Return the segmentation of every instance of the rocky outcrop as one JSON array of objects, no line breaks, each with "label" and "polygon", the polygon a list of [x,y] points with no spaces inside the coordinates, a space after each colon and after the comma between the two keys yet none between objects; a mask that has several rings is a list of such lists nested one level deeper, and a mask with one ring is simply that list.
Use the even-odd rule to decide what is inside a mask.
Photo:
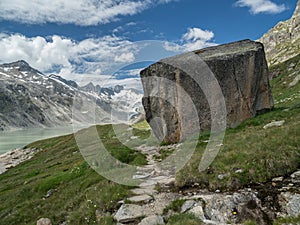
[{"label": "rocky outcrop", "polygon": [[[221,110],[217,110],[222,99],[223,94],[226,106],[224,110],[227,117],[227,126],[232,128],[236,126],[246,119],[254,116],[259,112],[273,108],[273,101],[269,84],[267,63],[265,57],[263,44],[247,40],[227,44],[208,48],[162,60],[141,71],[142,80],[144,91],[143,105],[146,113],[146,120],[148,121],[157,137],[167,142],[177,142],[184,138],[181,133],[187,133],[192,132],[195,128],[195,124],[199,123],[202,130],[210,128],[212,117]],[[221,95],[217,93],[215,86],[211,84],[215,77],[221,88]],[[199,56],[199,63],[202,65],[189,64],[189,58]],[[200,82],[196,83],[194,75],[185,73],[187,70],[192,71],[197,77]],[[193,106],[189,103],[188,98],[182,94],[184,90],[191,99]],[[192,109],[194,104],[199,120],[193,115]],[[172,66],[175,64],[187,68],[184,72],[181,68]],[[212,74],[213,78],[207,76],[207,74]],[[160,78],[159,81],[153,78]]]},{"label": "rocky outcrop", "polygon": [[9,169],[14,167],[21,163],[30,159],[38,152],[40,151],[40,149],[32,148],[26,148],[22,149],[15,149],[0,155],[0,175]]},{"label": "rocky outcrop", "polygon": [[290,19],[286,21],[282,21],[277,24],[258,40],[263,43],[265,47],[266,57],[269,65],[275,65],[279,63],[283,62],[299,54],[300,52],[300,1],[298,1],[296,8],[294,13]]}]

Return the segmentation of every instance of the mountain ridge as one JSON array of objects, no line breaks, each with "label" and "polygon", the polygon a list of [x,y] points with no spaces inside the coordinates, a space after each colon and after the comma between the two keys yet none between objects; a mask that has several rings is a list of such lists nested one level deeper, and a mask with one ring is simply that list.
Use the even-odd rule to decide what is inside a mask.
[{"label": "mountain ridge", "polygon": [[281,21],[278,23],[266,33],[258,40],[264,44],[265,48],[266,56],[269,66],[276,65],[296,56],[300,50],[300,1],[298,0],[295,10],[291,18],[285,21]]},{"label": "mountain ridge", "polygon": [[[59,76],[54,74],[47,76],[32,67],[24,60],[14,62],[0,65],[0,102],[2,106],[0,110],[0,130],[5,130],[36,127],[42,127],[63,126],[70,125],[73,121],[75,124],[88,123],[108,123],[116,121],[121,121],[126,122],[127,118],[132,117],[141,111],[136,109],[142,106],[134,103],[140,102],[141,94],[130,92],[132,102],[125,102],[122,106],[119,102],[120,94],[128,96],[129,90],[125,90],[119,85],[115,87],[107,88],[102,88],[98,85],[96,85],[98,92],[95,90],[86,90],[73,81],[65,79]],[[94,110],[96,116],[92,115]],[[111,118],[113,113],[114,118]]]}]

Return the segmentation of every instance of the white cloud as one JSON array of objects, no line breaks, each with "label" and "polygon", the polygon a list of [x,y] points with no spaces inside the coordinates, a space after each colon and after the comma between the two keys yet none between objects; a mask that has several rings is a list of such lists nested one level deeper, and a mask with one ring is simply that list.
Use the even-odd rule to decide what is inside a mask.
[{"label": "white cloud", "polygon": [[138,1],[132,0],[78,0],[74,1],[58,0],[32,0],[28,1],[20,0],[0,0],[0,19],[15,21],[23,23],[35,24],[39,24],[48,22],[55,23],[73,24],[85,26],[90,25],[94,25],[108,23],[117,19],[121,16],[132,15],[136,14],[150,7],[160,4],[168,3],[175,0],[142,0]]},{"label": "white cloud", "polygon": [[[114,36],[106,36],[99,38],[90,38],[80,41],[75,41],[69,38],[55,35],[46,38],[38,36],[30,38],[20,34],[10,34],[0,33],[0,51],[6,54],[0,54],[0,64],[12,62],[19,60],[25,60],[33,67],[46,74],[55,73],[67,79],[74,80],[81,84],[85,84],[91,81],[102,86],[110,86],[116,84],[125,84],[129,87],[140,87],[140,79],[136,76],[139,74],[141,67],[146,66],[148,62],[153,62],[173,55],[176,53],[165,50],[163,41],[150,41],[132,42],[120,37]],[[180,47],[180,51],[187,47],[194,42],[190,40]]]},{"label": "white cloud", "polygon": [[274,14],[280,13],[286,10],[287,9],[285,5],[284,4],[280,4],[280,5],[275,3],[270,0],[238,0],[235,4],[236,6],[241,7],[248,7],[250,8],[250,12],[253,14],[265,13]]},{"label": "white cloud", "polygon": [[204,30],[203,30],[199,28],[192,28],[188,29],[188,32],[183,35],[183,39],[187,41],[195,41],[200,40],[207,41],[211,40],[214,36],[214,33],[212,31]]},{"label": "white cloud", "polygon": [[117,69],[127,63],[132,62],[135,58],[135,54],[138,50],[138,47],[134,43],[115,36],[105,36],[101,38],[94,39],[90,38],[79,42],[66,38],[58,36],[53,36],[46,39],[38,36],[37,37],[29,38],[19,34],[8,35],[0,34],[0,52],[5,52],[5,54],[0,54],[0,63],[4,63],[16,61],[22,59],[26,61],[32,66],[45,73],[55,72],[66,77],[72,78],[76,73],[87,74],[106,74]]},{"label": "white cloud", "polygon": [[187,32],[183,34],[179,44],[172,43],[168,42],[166,42],[164,46],[166,50],[170,51],[179,52],[184,52],[196,50],[201,49],[207,47],[216,45],[216,44],[212,42],[213,36],[214,38],[214,33],[211,31],[207,30],[203,30],[199,28],[189,28]]},{"label": "white cloud", "polygon": [[127,53],[123,53],[119,55],[115,56],[114,61],[115,59],[115,62],[129,63],[134,61],[135,59],[135,57],[133,53],[131,52],[125,52]]},{"label": "white cloud", "polygon": [[4,52],[7,54],[1,54],[0,58],[0,62],[9,62],[18,60],[23,59],[27,61],[33,65],[41,70],[47,70],[56,65],[70,66],[69,59],[72,52],[69,50],[74,47],[74,43],[70,40],[57,36],[53,36],[49,42],[44,38],[39,36],[32,38],[26,38],[25,36],[17,34],[15,35],[7,35],[1,34],[2,38],[0,40],[0,52]]}]

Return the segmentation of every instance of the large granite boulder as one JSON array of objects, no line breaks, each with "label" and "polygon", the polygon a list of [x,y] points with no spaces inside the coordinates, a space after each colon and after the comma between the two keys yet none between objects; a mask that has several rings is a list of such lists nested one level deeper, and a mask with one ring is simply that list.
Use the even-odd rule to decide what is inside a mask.
[{"label": "large granite boulder", "polygon": [[[198,124],[201,130],[209,130],[213,125],[213,119],[221,110],[220,106],[223,98],[225,105],[223,111],[226,113],[223,119],[227,123],[227,127],[234,127],[238,125],[246,119],[255,116],[258,112],[273,109],[273,100],[269,83],[268,72],[268,68],[262,43],[246,40],[237,42],[211,47],[190,53],[186,53],[162,60],[149,66],[149,67],[140,72],[144,91],[143,104],[146,114],[146,119],[151,126],[156,136],[162,141],[174,143],[179,141],[183,138],[198,128],[194,125]],[[193,113],[193,106],[197,113]],[[213,85],[213,79],[217,80]]]}]

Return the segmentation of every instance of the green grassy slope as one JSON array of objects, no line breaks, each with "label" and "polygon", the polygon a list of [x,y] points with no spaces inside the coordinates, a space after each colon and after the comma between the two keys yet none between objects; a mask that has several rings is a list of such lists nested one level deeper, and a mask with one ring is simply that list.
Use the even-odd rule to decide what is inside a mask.
[{"label": "green grassy slope", "polygon": [[[28,146],[43,149],[35,157],[0,175],[0,225],[27,224],[35,224],[40,217],[49,217],[55,225],[67,221],[71,224],[114,224],[111,215],[118,207],[118,201],[130,196],[129,188],[106,180],[91,169],[83,159],[76,145],[73,134],[61,137],[44,140],[33,143]],[[213,189],[234,189],[248,184],[252,182],[264,182],[275,176],[284,175],[293,171],[300,166],[300,83],[292,87],[288,86],[300,72],[300,55],[290,60],[270,69],[271,73],[278,76],[271,82],[276,109],[246,121],[238,127],[227,131],[222,149],[216,159],[208,170],[202,173],[198,172],[197,167],[206,144],[204,140],[209,136],[202,136],[192,159],[177,175],[176,182],[180,188],[191,184],[198,183],[203,187]],[[97,127],[104,144],[115,157],[124,162],[132,164],[141,165],[146,163],[144,156],[122,145],[115,136],[111,125]],[[146,139],[149,135],[149,130],[145,129],[145,123],[134,127],[133,134]],[[262,126],[274,120],[285,120],[285,124],[281,127],[275,127],[264,130]],[[197,221],[191,217],[187,216],[182,221]],[[171,224],[178,224],[178,219],[174,217]],[[226,174],[222,180],[218,179],[219,174]],[[238,169],[242,173],[235,173]],[[97,218],[102,220],[97,222]]]},{"label": "green grassy slope", "polygon": [[[29,147],[44,149],[32,159],[23,163],[1,175],[0,176],[0,225],[35,224],[40,217],[49,217],[55,225],[66,221],[70,224],[113,224],[112,219],[109,213],[113,212],[117,207],[117,202],[129,195],[129,187],[124,186],[108,181],[93,171],[83,159],[76,145],[73,134],[65,136],[39,141],[29,145]],[[96,127],[103,141],[107,146],[108,150],[117,158],[124,162],[137,165],[141,165],[146,162],[144,156],[124,146],[116,139],[110,138],[113,133],[112,126],[108,125]],[[98,216],[103,217],[101,221],[97,223],[95,222]],[[47,193],[51,193],[49,197],[46,197]],[[94,213],[98,211],[97,215]]]}]

